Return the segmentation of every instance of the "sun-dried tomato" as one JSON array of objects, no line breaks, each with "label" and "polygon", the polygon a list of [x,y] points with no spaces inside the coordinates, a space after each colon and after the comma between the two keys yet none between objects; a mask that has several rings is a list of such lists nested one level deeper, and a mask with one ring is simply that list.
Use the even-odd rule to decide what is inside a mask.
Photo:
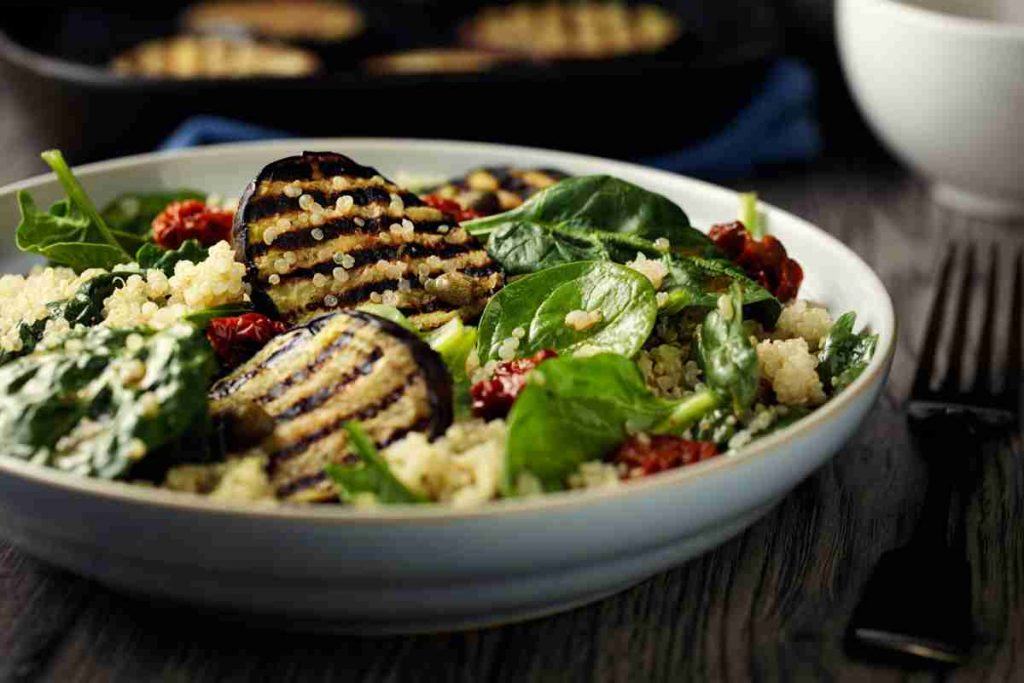
[{"label": "sun-dried tomato", "polygon": [[426,204],[440,211],[447,216],[449,216],[453,222],[459,223],[481,217],[483,215],[472,209],[463,208],[459,203],[453,200],[443,198],[436,195],[427,195],[422,197]]},{"label": "sun-dried tomato", "polygon": [[287,325],[259,313],[247,313],[239,316],[215,318],[210,321],[206,331],[206,335],[217,355],[227,367],[235,367],[251,357],[271,339],[287,330]]},{"label": "sun-dried tomato", "polygon": [[759,240],[754,238],[740,221],[716,225],[710,229],[709,236],[719,249],[731,260],[744,269],[747,274],[771,292],[781,301],[789,301],[797,296],[803,277],[803,270],[796,261],[790,258],[781,242],[769,234]]},{"label": "sun-dried tomato", "polygon": [[188,200],[170,203],[151,223],[154,242],[165,249],[177,249],[186,239],[195,239],[205,246],[212,246],[221,240],[230,240],[234,211],[215,209],[198,200]]},{"label": "sun-dried tomato", "polygon": [[639,470],[644,476],[710,459],[718,454],[717,446],[712,442],[694,441],[671,435],[661,435],[647,436],[630,436],[620,446],[613,458],[613,462],[618,465],[624,465],[627,472],[626,477],[638,476],[635,472]]},{"label": "sun-dried tomato", "polygon": [[543,361],[558,356],[554,350],[544,349],[529,357],[505,362],[498,364],[490,378],[474,383],[470,390],[473,414],[487,419],[501,418],[507,415],[519,393],[523,390],[526,382],[526,376]]}]

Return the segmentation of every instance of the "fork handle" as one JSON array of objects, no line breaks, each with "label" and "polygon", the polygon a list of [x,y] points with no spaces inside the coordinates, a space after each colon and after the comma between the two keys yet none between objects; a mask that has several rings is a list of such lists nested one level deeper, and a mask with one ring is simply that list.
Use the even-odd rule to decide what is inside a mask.
[{"label": "fork handle", "polygon": [[[981,436],[974,421],[969,415],[952,412],[943,412],[913,423],[912,430],[920,450],[928,464],[929,480],[924,502],[911,542],[923,546],[953,550],[963,550],[966,499],[972,487],[974,467],[981,453]],[[951,520],[954,524],[950,534]]]}]

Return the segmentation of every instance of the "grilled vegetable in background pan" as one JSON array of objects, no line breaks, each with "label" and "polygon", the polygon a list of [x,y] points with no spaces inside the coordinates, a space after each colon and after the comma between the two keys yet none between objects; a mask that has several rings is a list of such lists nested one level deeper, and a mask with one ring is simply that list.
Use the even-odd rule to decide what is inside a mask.
[{"label": "grilled vegetable in background pan", "polygon": [[236,212],[233,236],[237,255],[247,264],[254,295],[288,322],[304,322],[331,310],[352,308],[365,303],[383,303],[396,307],[417,326],[430,330],[457,316],[468,319],[480,313],[488,298],[503,285],[503,274],[477,239],[447,219],[441,212],[381,176],[375,169],[363,166],[342,155],[328,152],[309,152],[268,164],[249,186]]},{"label": "grilled vegetable in background pan", "polygon": [[328,314],[271,340],[257,355],[213,386],[211,394],[213,416],[229,421],[248,418],[255,404],[274,421],[273,432],[260,443],[268,455],[269,479],[278,497],[296,501],[327,501],[336,499],[336,492],[323,471],[328,463],[345,463],[356,456],[349,447],[349,437],[343,426],[346,421],[358,421],[379,449],[415,431],[434,436],[442,434],[452,421],[452,382],[440,356],[414,334],[392,322],[360,310]]}]

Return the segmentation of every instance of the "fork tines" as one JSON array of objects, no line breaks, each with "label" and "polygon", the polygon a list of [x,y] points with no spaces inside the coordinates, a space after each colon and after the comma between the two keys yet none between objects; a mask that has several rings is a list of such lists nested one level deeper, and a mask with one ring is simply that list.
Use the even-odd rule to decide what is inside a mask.
[{"label": "fork tines", "polygon": [[[1012,421],[1018,413],[1024,340],[1022,336],[1022,316],[1024,312],[1024,254],[1020,248],[1013,252],[1012,290],[1000,305],[1000,261],[1006,250],[996,243],[990,247],[986,271],[984,262],[979,264],[974,243],[958,246],[952,242],[947,248],[940,269],[940,273],[911,394],[911,413],[917,415],[938,410],[960,410],[973,413],[989,421],[1002,422]],[[973,381],[961,387],[961,376],[971,350],[969,342],[975,291],[973,284],[979,265],[985,279],[980,332],[975,353],[976,360]],[[944,374],[934,378],[946,326],[950,328],[946,335]],[[1006,340],[1004,353],[999,354],[1000,330]],[[997,376],[1003,379],[997,386]]]}]

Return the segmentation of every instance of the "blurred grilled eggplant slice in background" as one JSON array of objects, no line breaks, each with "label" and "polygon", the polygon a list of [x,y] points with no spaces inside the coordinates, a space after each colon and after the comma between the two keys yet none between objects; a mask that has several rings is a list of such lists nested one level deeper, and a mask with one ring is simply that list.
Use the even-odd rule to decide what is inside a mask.
[{"label": "blurred grilled eggplant slice in background", "polygon": [[461,177],[452,179],[447,183],[428,191],[426,194],[458,203],[463,210],[472,211],[482,216],[488,216],[516,208],[532,195],[568,177],[567,173],[554,169],[521,169],[504,166],[474,169]]},{"label": "blurred grilled eggplant slice in background", "polygon": [[217,420],[238,420],[254,413],[267,414],[273,422],[272,430],[258,445],[268,456],[268,476],[278,498],[294,501],[323,502],[336,500],[336,491],[324,474],[324,465],[358,457],[348,447],[348,435],[341,425],[348,420],[359,421],[379,449],[413,432],[423,432],[432,437],[442,434],[452,422],[452,383],[441,357],[416,335],[394,323],[363,311],[344,311],[324,315],[271,340],[258,354],[211,387],[211,412]]},{"label": "blurred grilled eggplant slice in background", "polygon": [[299,324],[331,310],[354,308],[367,302],[393,305],[423,330],[435,328],[458,315],[465,320],[475,317],[504,282],[503,273],[478,240],[417,197],[381,176],[378,172],[338,153],[305,151],[302,155],[281,159],[265,167],[247,189],[236,212],[233,235],[237,256],[247,264],[255,299],[264,306],[271,306],[283,320]]}]

